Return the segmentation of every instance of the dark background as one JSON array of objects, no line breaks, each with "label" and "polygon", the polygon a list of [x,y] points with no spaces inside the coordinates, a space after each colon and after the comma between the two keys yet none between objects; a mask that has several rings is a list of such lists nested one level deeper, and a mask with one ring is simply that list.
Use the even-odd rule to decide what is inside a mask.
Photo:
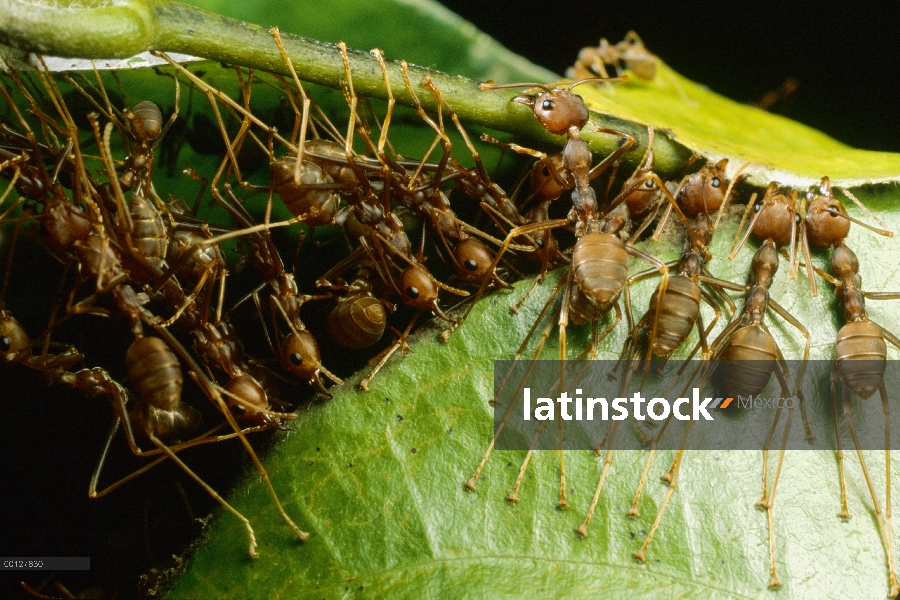
[{"label": "dark background", "polygon": [[444,4],[488,33],[510,49],[561,75],[573,63],[582,46],[596,46],[601,36],[616,44],[631,28],[639,33],[648,49],[681,74],[735,100],[752,103],[793,76],[801,85],[792,100],[777,107],[783,114],[821,130],[850,145],[871,150],[900,151],[900,5],[894,2],[823,2],[819,3],[773,2],[714,3],[693,0],[676,2],[638,2],[614,1],[521,3],[517,2],[475,2],[464,0],[445,0]]}]

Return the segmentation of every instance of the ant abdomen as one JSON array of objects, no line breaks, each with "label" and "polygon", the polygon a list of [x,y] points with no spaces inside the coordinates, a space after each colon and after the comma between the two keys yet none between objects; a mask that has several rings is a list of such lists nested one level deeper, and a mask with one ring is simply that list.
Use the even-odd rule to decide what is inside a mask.
[{"label": "ant abdomen", "polygon": [[163,410],[173,410],[180,402],[183,380],[178,360],[170,348],[162,339],[155,337],[143,337],[136,340],[126,351],[126,367],[128,379],[134,387],[140,398],[146,403]]},{"label": "ant abdomen", "polygon": [[736,393],[739,389],[741,394],[755,395],[760,393],[768,383],[775,368],[778,351],[776,342],[769,332],[761,326],[741,327],[730,339],[720,357],[725,363],[721,372],[722,382],[727,393]]},{"label": "ant abdomen", "polygon": [[178,278],[193,284],[200,281],[204,274],[208,272],[217,259],[214,245],[197,246],[206,238],[195,232],[187,230],[175,230],[170,236],[166,253],[173,262],[179,262],[179,258],[183,252],[191,252],[191,257],[185,260],[176,271]]},{"label": "ant abdomen", "polygon": [[154,102],[148,101],[142,101],[135,106],[132,112],[134,118],[131,121],[130,129],[135,138],[141,142],[150,142],[161,134],[163,126],[163,117],[159,108]]},{"label": "ant abdomen", "polygon": [[149,263],[158,269],[161,269],[166,257],[168,244],[165,225],[157,209],[142,195],[134,193],[129,203],[129,211],[133,227],[132,231],[133,241],[139,254]]},{"label": "ant abdomen", "polygon": [[[324,171],[333,180],[342,183],[350,189],[360,185],[359,179],[354,171],[347,163],[347,157],[344,147],[338,143],[322,139],[311,139],[304,142],[304,160],[311,160]],[[320,155],[334,160],[326,160],[320,159],[313,155]]]},{"label": "ant abdomen", "polygon": [[301,168],[299,185],[294,180],[295,166],[295,158],[288,157],[271,162],[271,173],[272,185],[292,215],[296,217],[304,217],[303,221],[310,226],[331,224],[339,209],[340,197],[331,189],[315,188],[324,184],[333,184],[334,180],[321,168],[313,162],[305,161]]},{"label": "ant abdomen", "polygon": [[835,358],[841,375],[846,385],[862,399],[868,399],[883,384],[885,371],[887,347],[880,327],[870,320],[847,322],[838,333],[835,346]]},{"label": "ant abdomen", "polygon": [[84,211],[78,206],[66,200],[53,200],[45,206],[40,218],[46,234],[45,239],[48,246],[57,251],[62,251],[69,248],[78,240],[85,240],[90,234],[92,230],[92,225]]},{"label": "ant abdomen", "polygon": [[367,294],[357,294],[342,298],[327,317],[327,331],[329,335],[336,343],[345,348],[352,349],[363,349],[371,346],[376,343],[382,338],[387,323],[387,314],[382,303],[372,296]]},{"label": "ant abdomen", "polygon": [[574,271],[573,276],[572,297],[570,307],[570,321],[574,324],[582,324],[599,318],[606,314],[619,297],[623,289],[628,272],[628,257],[624,244],[617,236],[607,233],[590,233],[582,236],[577,242],[572,253],[571,266]]},{"label": "ant abdomen", "polygon": [[701,296],[701,291],[698,285],[685,275],[680,274],[669,277],[665,291],[664,300],[661,304],[657,318],[657,310],[659,291],[658,286],[651,297],[646,318],[647,322],[654,322],[658,319],[658,325],[652,351],[654,356],[670,357],[674,352],[688,337],[696,321],[699,311]]}]

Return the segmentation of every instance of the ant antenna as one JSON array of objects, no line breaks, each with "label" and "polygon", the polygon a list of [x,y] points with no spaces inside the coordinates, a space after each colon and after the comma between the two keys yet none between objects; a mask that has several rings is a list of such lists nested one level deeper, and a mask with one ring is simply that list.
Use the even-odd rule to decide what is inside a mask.
[{"label": "ant antenna", "polygon": [[[489,81],[480,84],[479,87],[482,90],[491,90],[502,89],[519,88],[523,87],[528,88],[539,88],[551,93],[555,90],[544,84],[534,83],[498,84]],[[576,81],[572,83],[564,88],[554,88],[557,90],[563,90],[567,91],[581,84],[593,82],[622,82],[627,81],[628,76],[619,76],[617,77],[608,77],[588,78]]]},{"label": "ant antenna", "polygon": [[594,82],[603,83],[624,82],[628,80],[628,76],[622,75],[624,76],[610,77],[606,77],[588,78],[576,81],[571,84],[563,89],[570,90],[575,87],[585,83],[589,83]]}]

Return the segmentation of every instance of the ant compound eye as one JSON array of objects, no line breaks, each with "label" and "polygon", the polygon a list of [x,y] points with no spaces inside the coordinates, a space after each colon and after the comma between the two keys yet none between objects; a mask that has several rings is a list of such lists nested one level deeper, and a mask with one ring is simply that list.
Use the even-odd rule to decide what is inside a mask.
[{"label": "ant compound eye", "polygon": [[412,286],[408,287],[406,291],[407,296],[414,300],[418,298],[420,294],[419,290],[416,288]]},{"label": "ant compound eye", "polygon": [[247,410],[243,405],[239,404],[236,404],[232,405],[231,409],[234,414],[238,416],[242,416],[246,414]]},{"label": "ant compound eye", "polygon": [[718,177],[714,177],[711,181],[710,183],[712,187],[716,188],[720,187],[721,183],[721,181]]},{"label": "ant compound eye", "polygon": [[799,214],[795,214],[794,217],[795,222],[799,224],[801,222],[801,218]]},{"label": "ant compound eye", "polygon": [[294,352],[296,353],[292,353],[289,357],[290,362],[295,366],[299,366],[303,364],[303,360],[302,356],[298,353]]},{"label": "ant compound eye", "polygon": [[650,179],[644,183],[644,186],[648,188],[648,189],[652,189],[653,188],[655,184],[654,180]]},{"label": "ant compound eye", "polygon": [[7,336],[2,336],[0,339],[0,352],[8,352],[11,348],[12,344],[11,339]]},{"label": "ant compound eye", "polygon": [[754,205],[754,212],[758,212],[761,210],[762,206],[762,204],[760,203],[758,203]]},{"label": "ant compound eye", "polygon": [[473,259],[469,259],[464,262],[464,266],[468,271],[473,272],[477,270],[478,266],[477,262]]},{"label": "ant compound eye", "polygon": [[546,111],[549,111],[554,109],[555,107],[555,103],[551,100],[544,100],[541,105],[541,108]]},{"label": "ant compound eye", "polygon": [[546,166],[545,165],[542,169],[542,174],[547,177],[551,176],[550,175],[550,171],[548,167]]},{"label": "ant compound eye", "polygon": [[543,239],[539,238],[538,238],[534,240],[536,245],[538,248],[542,248],[544,247],[544,243]]}]

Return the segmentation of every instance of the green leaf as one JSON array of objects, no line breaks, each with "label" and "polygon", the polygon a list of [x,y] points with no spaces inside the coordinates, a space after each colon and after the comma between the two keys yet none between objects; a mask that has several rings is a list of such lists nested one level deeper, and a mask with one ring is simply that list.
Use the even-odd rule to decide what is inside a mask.
[{"label": "green leaf", "polygon": [[[246,559],[246,533],[229,514],[214,522],[207,541],[173,591],[170,598],[426,597],[556,597],[568,594],[633,597],[755,597],[765,595],[769,581],[766,518],[752,506],[760,494],[761,452],[694,451],[686,455],[677,488],[643,566],[630,557],[641,545],[667,488],[656,480],[668,468],[673,452],[659,453],[636,520],[626,518],[647,452],[617,452],[587,539],[573,533],[585,517],[603,462],[591,452],[566,452],[570,508],[557,511],[559,469],[557,452],[537,452],[526,476],[518,505],[506,502],[525,452],[494,452],[472,493],[462,489],[492,437],[493,360],[512,356],[556,282],[549,277],[516,317],[507,313],[528,283],[480,302],[464,327],[446,345],[438,342],[434,329],[420,334],[412,354],[388,364],[367,393],[355,392],[349,380],[328,404],[308,410],[268,457],[266,464],[288,512],[314,535],[299,545],[271,507],[267,494],[255,478],[235,494],[237,508],[250,516],[260,541],[258,562]],[[871,503],[855,457],[847,460],[852,521],[839,521],[839,489],[834,452],[794,451],[787,454],[775,504],[778,567],[785,597],[882,597],[887,589],[885,554],[874,520]],[[806,280],[791,280],[783,266],[771,294],[811,329],[815,358],[829,358],[839,320],[826,286],[819,298],[810,298]],[[877,267],[891,252],[867,232],[854,231],[848,243],[859,252],[867,290],[900,290],[900,276]],[[746,248],[733,263],[724,259],[736,228],[736,214],[715,238],[711,271],[726,279],[744,282],[752,250]],[[864,197],[895,230],[900,226],[896,188]],[[807,397],[814,432],[821,435],[832,427],[828,396]],[[786,357],[798,358],[802,349],[792,328],[775,318],[769,323]],[[883,453],[866,452],[866,460],[883,504]],[[889,303],[870,302],[872,318],[890,328],[897,324]],[[624,336],[624,326],[604,342],[601,358],[615,358]],[[569,329],[569,347],[581,350],[589,341],[587,327]],[[655,280],[635,288],[636,310],[645,311]],[[641,246],[661,259],[678,255],[673,243]],[[877,401],[855,408],[874,420],[881,417]],[[549,347],[542,356],[554,359],[558,350]]]},{"label": "green leaf", "polygon": [[805,188],[815,183],[825,174],[840,185],[853,186],[873,182],[896,181],[900,175],[900,158],[898,154],[854,149],[812,128],[752,106],[738,103],[718,95],[704,86],[691,82],[660,62],[655,80],[647,81],[635,77],[614,88],[582,86],[578,91],[585,99],[591,109],[629,120],[651,123],[655,128],[669,130],[673,139],[707,158],[729,157],[736,165],[752,160],[754,180],[759,186],[774,181]]},{"label": "green leaf", "polygon": [[[659,453],[636,521],[626,517],[647,453],[617,452],[587,539],[581,539],[572,531],[582,523],[602,467],[602,458],[586,452],[566,453],[570,509],[556,511],[559,471],[557,453],[537,452],[525,478],[519,504],[505,502],[525,452],[495,452],[472,494],[463,489],[488,443],[492,429],[492,360],[511,357],[548,297],[558,273],[550,276],[515,318],[507,310],[524,292],[527,282],[479,303],[466,325],[446,345],[436,341],[436,330],[421,331],[410,356],[390,361],[368,393],[355,392],[353,379],[330,402],[307,409],[266,459],[267,468],[289,514],[313,536],[301,545],[278,517],[255,475],[233,497],[236,508],[250,517],[260,543],[260,560],[248,560],[245,530],[227,513],[213,524],[208,539],[170,595],[174,598],[422,597],[621,596],[654,598],[679,596],[768,597],[768,554],[765,516],[752,507],[760,492],[761,453],[693,452],[685,458],[678,487],[643,566],[633,561],[666,490],[656,479],[668,467],[672,453]],[[663,67],[653,83],[630,81],[614,93],[584,91],[594,106],[614,116],[600,120],[647,138],[641,121],[673,133],[656,137],[660,171],[675,173],[692,150],[703,155],[753,161],[757,182],[773,176],[803,186],[826,174],[841,182],[896,181],[900,176],[899,156],[851,150],[799,124],[717,97]],[[881,597],[887,589],[886,564],[868,493],[854,458],[847,458],[852,522],[840,523],[836,462],[832,453],[792,452],[786,458],[775,506],[778,567],[784,588],[779,597]],[[329,41],[343,39],[356,48],[382,47],[389,55],[479,79],[549,81],[549,74],[502,51],[440,8],[425,1],[336,6],[302,3],[278,24],[287,30]],[[134,10],[138,33],[120,26],[84,32],[70,26],[58,41],[56,30],[4,29],[4,41],[62,54],[66,48],[85,56],[152,47],[284,71],[269,38],[260,29],[205,17],[197,22],[208,28],[187,34],[177,19],[201,18],[183,4],[119,2],[115,10]],[[474,83],[448,78],[438,81],[453,106],[470,120],[551,144],[560,141],[542,133],[527,110],[508,104],[509,93],[477,93]],[[812,331],[815,358],[830,358],[840,316],[824,282],[819,298],[811,298],[806,280],[791,280],[783,265],[771,294]],[[849,243],[860,256],[864,286],[870,290],[900,290],[893,244],[854,227]],[[739,216],[733,212],[715,238],[711,271],[721,278],[743,283],[752,251],[746,248],[733,263],[725,259]],[[896,231],[900,231],[900,188],[884,185],[855,187],[854,192]],[[204,6],[266,25],[274,18],[270,3]],[[333,86],[344,75],[332,49],[321,49],[328,59],[320,69],[308,63],[303,76]],[[770,325],[786,357],[798,359],[801,348],[791,327],[773,318]],[[354,76],[365,94],[384,94],[363,55],[354,55]],[[807,398],[815,432],[831,427],[827,395]],[[680,244],[672,234],[661,244],[642,243],[641,249],[665,260],[677,257]],[[870,302],[870,316],[891,331],[898,327],[890,302]],[[866,455],[877,491],[884,489],[883,452]],[[656,281],[647,280],[633,289],[637,311],[644,311]],[[625,333],[622,326],[603,345],[603,358],[616,357]],[[582,349],[589,341],[584,327],[569,329],[569,348]],[[129,39],[121,47],[99,36],[122,30]],[[857,406],[870,419],[880,419],[880,407],[871,402]],[[24,43],[33,39],[63,44],[38,48]],[[543,356],[556,357],[555,331]],[[609,144],[598,139],[595,151],[608,151]],[[7,0],[4,7],[35,7]],[[679,81],[687,102],[671,82]],[[248,50],[244,59],[233,48]]]}]

